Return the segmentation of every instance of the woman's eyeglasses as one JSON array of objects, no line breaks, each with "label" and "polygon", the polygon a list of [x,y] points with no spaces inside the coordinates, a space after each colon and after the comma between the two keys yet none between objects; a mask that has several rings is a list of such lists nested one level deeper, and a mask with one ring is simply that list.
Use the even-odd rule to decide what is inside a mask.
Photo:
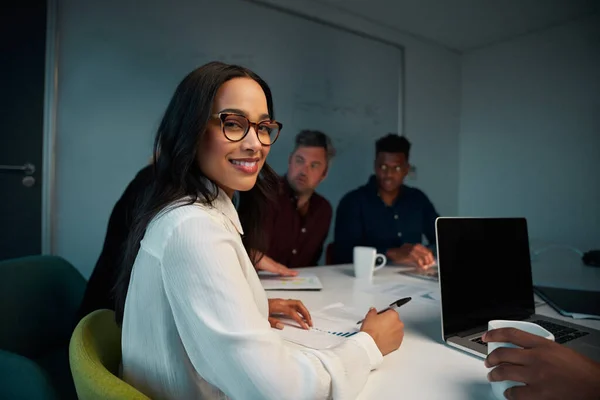
[{"label": "woman's eyeglasses", "polygon": [[229,141],[238,142],[245,138],[249,131],[250,127],[254,127],[259,141],[263,146],[270,146],[276,141],[282,128],[282,124],[273,120],[267,120],[254,123],[249,121],[245,116],[231,113],[219,113],[214,115],[211,117],[218,118],[221,122],[221,127],[224,135]]}]

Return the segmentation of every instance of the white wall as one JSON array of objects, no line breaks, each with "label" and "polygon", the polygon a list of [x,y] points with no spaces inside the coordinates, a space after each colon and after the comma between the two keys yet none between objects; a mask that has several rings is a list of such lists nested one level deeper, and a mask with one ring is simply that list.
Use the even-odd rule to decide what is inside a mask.
[{"label": "white wall", "polygon": [[[226,47],[213,46],[219,36],[218,29],[206,30],[211,39],[196,36],[197,31],[187,22],[202,19],[199,12],[186,12],[186,17],[180,20],[180,28],[189,30],[190,43],[197,42],[197,53],[181,55],[182,46],[168,46],[173,34],[171,21],[177,20],[183,8],[170,8],[158,13],[155,6],[140,11],[126,2],[93,3],[94,7],[73,1],[60,1],[59,6],[59,70],[57,150],[56,224],[54,228],[54,253],[69,259],[86,277],[90,274],[101,248],[110,211],[124,188],[139,168],[147,162],[154,131],[176,84],[188,70],[207,58],[217,58],[253,67],[261,61],[247,55],[228,52]],[[404,131],[414,144],[411,161],[418,167],[417,177],[409,183],[426,190],[441,214],[455,214],[458,206],[458,152],[460,77],[460,57],[453,52],[415,40],[330,10],[303,8],[327,20],[356,31],[381,38],[403,46],[405,50],[406,81],[404,90],[395,78],[389,82],[392,86],[405,91],[405,109],[400,105],[396,118],[399,124],[382,124],[365,133],[373,142],[365,152],[365,159],[371,160],[374,154],[374,140],[390,131]],[[372,75],[383,74],[388,65],[372,64]],[[372,163],[368,161],[364,174],[351,173],[348,179],[369,175]],[[292,8],[305,3],[279,1],[277,5]],[[241,0],[229,0],[228,4],[240,1],[240,7],[255,8],[254,4],[241,5]],[[194,10],[206,9],[206,4],[194,4]],[[362,84],[373,83],[367,73]],[[228,40],[237,35],[228,30]],[[279,86],[272,83],[275,96]],[[344,169],[339,161],[334,167]],[[190,64],[180,62],[183,56]],[[155,51],[166,47],[169,51]],[[152,46],[157,40],[161,46]]]},{"label": "white wall", "polygon": [[[422,189],[428,194],[441,215],[456,215],[458,211],[458,139],[460,128],[461,66],[461,56],[457,53],[445,48],[421,41],[416,38],[371,22],[324,3],[308,0],[249,0],[253,2],[274,5],[304,15],[323,20],[397,44],[404,48],[404,70],[405,76],[404,89],[404,113],[400,113],[399,117],[404,120],[404,133],[413,144],[411,162],[417,167],[416,178],[406,182]],[[402,133],[402,122],[400,125],[397,133]],[[386,131],[377,136],[383,136]]]},{"label": "white wall", "polygon": [[585,250],[600,247],[600,16],[596,15],[575,22],[464,55],[462,75],[462,105],[459,162],[459,214],[466,215],[526,216],[529,222],[531,239],[571,245]]},{"label": "white wall", "polygon": [[413,144],[411,152],[410,162],[417,167],[415,179],[410,179],[406,182],[423,190],[430,198],[440,215],[453,216],[458,213],[458,189],[459,175],[458,142],[460,126],[460,57],[456,54],[431,46],[412,42],[405,47],[406,95],[405,119],[407,136]]},{"label": "white wall", "polygon": [[[237,0],[223,0],[217,3],[190,0],[173,9],[168,2],[155,2],[139,10],[133,1],[107,1],[89,4],[69,1],[61,2],[59,30],[62,38],[59,56],[57,194],[57,250],[84,272],[90,272],[102,243],[110,210],[130,179],[147,161],[150,151],[149,146],[159,120],[179,80],[192,69],[214,59],[240,63],[256,71],[270,84],[275,102],[276,118],[284,123],[282,135],[270,153],[268,161],[279,173],[285,173],[295,134],[303,128],[321,129],[329,134],[337,148],[336,164],[321,191],[335,206],[343,194],[366,181],[372,165],[371,156],[365,158],[363,149],[372,148],[377,132],[370,132],[371,127],[387,132],[396,130],[399,118],[398,92],[400,72],[402,68],[402,49],[256,4]],[[220,18],[211,18],[198,25],[197,15],[226,16],[227,30]],[[270,22],[246,31],[245,23],[262,19]]]}]

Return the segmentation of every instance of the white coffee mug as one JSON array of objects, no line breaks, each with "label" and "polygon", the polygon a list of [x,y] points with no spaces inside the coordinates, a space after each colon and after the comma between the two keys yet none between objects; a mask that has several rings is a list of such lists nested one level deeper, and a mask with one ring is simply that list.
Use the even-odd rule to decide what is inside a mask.
[{"label": "white coffee mug", "polygon": [[[353,248],[354,273],[356,278],[368,280],[372,280],[374,272],[384,267],[387,262],[386,256],[377,252],[375,248],[371,247],[366,247],[358,246]],[[377,261],[379,261],[379,265],[375,265]]]},{"label": "white coffee mug", "polygon": [[[553,334],[539,325],[530,322],[522,321],[500,320],[493,320],[488,322],[488,330],[511,327],[546,338],[546,339],[554,341],[555,339]],[[497,399],[501,400],[505,400],[504,392],[509,388],[515,386],[523,386],[524,384],[520,382],[512,381],[491,382],[492,391]],[[489,342],[487,346],[488,348],[488,355],[497,348],[502,347],[521,348],[511,343],[493,342]]]}]

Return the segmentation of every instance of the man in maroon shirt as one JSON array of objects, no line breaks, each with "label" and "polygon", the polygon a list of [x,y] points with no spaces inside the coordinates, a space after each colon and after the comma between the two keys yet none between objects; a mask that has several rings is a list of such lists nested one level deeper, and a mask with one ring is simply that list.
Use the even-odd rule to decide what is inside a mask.
[{"label": "man in maroon shirt", "polygon": [[313,266],[317,265],[323,249],[324,242],[328,234],[332,215],[332,207],[326,199],[314,192],[318,185],[324,180],[327,175],[329,163],[335,153],[329,137],[320,131],[303,130],[296,137],[294,150],[289,158],[287,173],[281,179],[281,186],[273,212],[266,224],[266,232],[269,238],[270,248],[259,264],[277,264],[291,268]]}]

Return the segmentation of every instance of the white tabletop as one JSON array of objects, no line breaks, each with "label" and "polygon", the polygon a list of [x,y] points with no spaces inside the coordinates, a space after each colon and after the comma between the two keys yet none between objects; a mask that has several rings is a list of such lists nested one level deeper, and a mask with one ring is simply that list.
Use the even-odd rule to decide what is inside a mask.
[{"label": "white tabletop", "polygon": [[[449,399],[494,399],[486,376],[488,371],[483,364],[483,360],[445,345],[441,337],[440,303],[416,297],[398,310],[405,325],[405,338],[399,350],[385,357],[383,363],[377,370],[372,372],[366,385],[359,399]],[[399,274],[399,268],[387,267],[377,272],[371,284],[364,284],[354,278],[351,265],[300,268],[301,273],[317,274],[322,282],[324,289],[320,291],[268,291],[270,298],[292,298],[302,300],[309,310],[317,310],[325,306],[340,302],[346,305],[366,309],[370,306],[381,308],[398,299],[384,295],[367,292],[371,286],[394,283],[433,290],[439,292],[438,283]],[[535,310],[539,313],[566,320],[548,306],[543,306]],[[600,328],[600,321],[576,321],[591,327]],[[600,283],[600,278],[595,283]]]}]

